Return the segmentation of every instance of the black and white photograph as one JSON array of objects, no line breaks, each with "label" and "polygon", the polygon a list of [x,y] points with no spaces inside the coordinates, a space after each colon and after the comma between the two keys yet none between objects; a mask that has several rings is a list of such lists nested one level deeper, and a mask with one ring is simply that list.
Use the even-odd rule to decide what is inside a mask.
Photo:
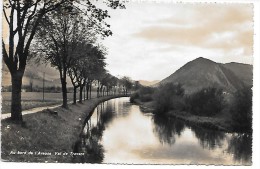
[{"label": "black and white photograph", "polygon": [[254,166],[255,134],[259,131],[254,120],[256,114],[255,103],[255,50],[256,22],[255,17],[256,3],[248,1],[226,2],[199,1],[191,2],[174,1],[88,0],[2,0],[2,12],[1,97],[1,163],[55,163],[76,164],[129,165],[159,165],[234,166]]}]

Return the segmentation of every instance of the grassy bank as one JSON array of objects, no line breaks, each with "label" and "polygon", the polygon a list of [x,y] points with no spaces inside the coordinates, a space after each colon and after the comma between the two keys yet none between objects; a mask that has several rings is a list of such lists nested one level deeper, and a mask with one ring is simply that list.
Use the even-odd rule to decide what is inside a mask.
[{"label": "grassy bank", "polygon": [[231,124],[231,121],[224,118],[220,116],[221,117],[205,117],[193,115],[187,112],[182,111],[180,112],[171,111],[167,113],[168,116],[177,118],[182,120],[193,125],[195,125],[211,129],[228,132],[234,132],[234,130]]},{"label": "grassy bank", "polygon": [[140,111],[147,113],[145,112],[149,113],[153,112],[155,108],[154,105],[154,101],[144,102],[143,102],[139,99],[135,99],[131,102],[138,105],[139,105],[140,109],[142,110]]},{"label": "grassy bank", "polygon": [[44,110],[40,112],[32,114],[24,115],[25,125],[21,126],[21,125],[12,123],[9,119],[2,120],[1,123],[2,138],[1,153],[1,157],[3,161],[23,162],[71,162],[72,158],[81,154],[72,154],[74,145],[78,138],[81,132],[84,122],[84,120],[90,112],[92,112],[97,105],[102,102],[116,97],[122,97],[123,95],[118,96],[108,96],[100,98],[97,98],[86,101],[82,103],[84,104],[70,105],[68,110],[60,107],[55,108],[52,110]]}]

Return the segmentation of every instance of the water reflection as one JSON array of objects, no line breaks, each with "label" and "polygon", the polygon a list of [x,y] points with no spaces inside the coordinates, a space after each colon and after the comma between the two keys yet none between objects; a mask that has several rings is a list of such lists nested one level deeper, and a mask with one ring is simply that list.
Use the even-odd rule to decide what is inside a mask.
[{"label": "water reflection", "polygon": [[94,109],[93,113],[88,116],[85,121],[85,126],[82,132],[80,139],[76,144],[74,150],[75,153],[84,153],[84,156],[80,155],[81,156],[75,156],[73,160],[73,162],[82,163],[100,163],[103,161],[104,157],[104,151],[103,147],[100,142],[100,140],[102,136],[105,129],[106,124],[110,122],[112,120],[114,111],[112,108],[111,104],[108,104],[108,102],[104,102],[100,104],[99,104],[95,110]]},{"label": "water reflection", "polygon": [[252,156],[252,135],[248,134],[233,134],[229,142],[228,149],[227,148],[228,153],[234,154],[234,160],[244,163],[250,162],[251,164]]},{"label": "water reflection", "polygon": [[104,155],[104,151],[103,147],[99,142],[99,140],[102,135],[98,127],[93,127],[90,131],[89,127],[86,128],[88,128],[86,132],[76,144],[74,150],[75,153],[84,153],[84,156],[80,155],[81,156],[74,156],[73,162],[77,162],[77,163],[81,162],[92,163],[100,163],[103,161]]},{"label": "water reflection", "polygon": [[154,126],[154,131],[156,135],[157,133],[160,142],[163,144],[168,143],[166,144],[173,145],[175,142],[175,137],[176,135],[180,137],[182,132],[183,131],[185,127],[184,123],[174,118],[164,117],[154,116],[153,121],[155,125]]},{"label": "water reflection", "polygon": [[252,143],[252,139],[250,135],[240,134],[229,134],[222,132],[210,130],[189,124],[175,118],[152,116],[147,116],[141,112],[138,106],[129,104],[129,98],[120,98],[111,100],[100,104],[90,116],[86,120],[86,124],[79,141],[75,147],[74,152],[84,152],[84,156],[78,156],[73,159],[73,162],[92,163],[113,163],[158,164],[201,164],[250,165],[252,152],[251,147]]},{"label": "water reflection", "polygon": [[194,132],[195,136],[199,141],[201,146],[204,148],[206,148],[212,150],[218,147],[222,147],[225,137],[226,139],[226,134],[223,132],[219,132],[219,131],[203,129],[202,127],[191,126],[191,130]]},{"label": "water reflection", "polygon": [[223,144],[224,139],[226,138],[226,134],[223,132],[216,131],[212,130],[208,130],[201,127],[186,124],[182,121],[175,118],[163,117],[154,116],[153,120],[155,125],[154,128],[154,132],[157,134],[160,141],[163,144],[167,143],[171,145],[174,144],[176,136],[180,137],[182,132],[184,131],[185,127],[189,127],[193,132],[195,136],[199,141],[200,145],[204,148],[211,149],[213,149],[217,147],[221,147]]}]

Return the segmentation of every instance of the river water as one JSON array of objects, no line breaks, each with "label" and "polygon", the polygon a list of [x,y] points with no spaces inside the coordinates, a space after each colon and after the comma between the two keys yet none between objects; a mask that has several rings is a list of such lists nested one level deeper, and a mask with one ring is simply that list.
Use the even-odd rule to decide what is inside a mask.
[{"label": "river water", "polygon": [[149,113],[142,113],[138,105],[131,104],[128,97],[109,100],[98,105],[91,116],[86,119],[86,124],[82,133],[81,138],[74,150],[76,152],[81,152],[85,154],[84,156],[79,156],[74,159],[74,162],[87,163],[110,163],[133,164],[204,164],[227,165],[251,165],[251,156],[252,152],[251,147],[252,139],[251,135],[220,132],[186,124],[182,121],[173,118],[157,117]]}]

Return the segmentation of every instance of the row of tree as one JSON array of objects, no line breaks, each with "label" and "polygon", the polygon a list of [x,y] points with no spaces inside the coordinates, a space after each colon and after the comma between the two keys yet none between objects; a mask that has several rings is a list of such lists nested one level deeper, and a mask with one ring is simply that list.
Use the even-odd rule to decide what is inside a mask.
[{"label": "row of tree", "polygon": [[[117,79],[105,71],[105,59],[106,49],[99,44],[99,40],[111,35],[110,26],[103,20],[109,17],[108,11],[97,7],[99,3],[88,0],[79,1],[75,0],[3,0],[3,12],[5,20],[4,24],[8,26],[8,38],[2,38],[3,52],[3,59],[11,74],[12,85],[11,120],[18,122],[22,122],[21,92],[22,80],[25,70],[27,61],[32,58],[36,58],[37,62],[44,62],[48,63],[59,71],[62,89],[63,101],[63,107],[67,107],[67,76],[68,74],[74,87],[74,92],[78,87],[80,91],[80,102],[82,99],[82,91],[84,87],[91,91],[92,82],[97,80],[98,86],[98,95],[106,89],[107,93],[117,85]],[[124,8],[124,5],[117,0],[109,0],[105,2],[107,6],[113,9]],[[127,87],[131,86],[129,78],[122,79],[125,92]],[[76,91],[74,100],[76,102]]]}]

